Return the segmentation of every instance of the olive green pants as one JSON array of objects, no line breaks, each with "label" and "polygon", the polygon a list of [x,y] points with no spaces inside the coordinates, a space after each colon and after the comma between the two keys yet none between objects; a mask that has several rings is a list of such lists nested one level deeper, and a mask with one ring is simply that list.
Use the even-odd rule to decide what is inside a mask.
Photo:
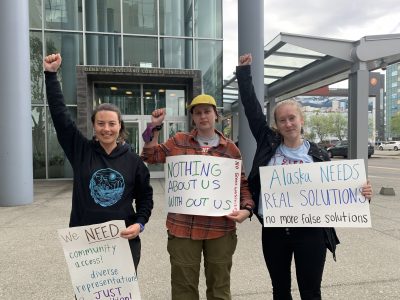
[{"label": "olive green pants", "polygon": [[206,294],[208,300],[231,300],[230,285],[230,273],[232,265],[232,257],[235,251],[237,243],[236,231],[233,231],[220,238],[207,240],[194,240],[186,238],[179,238],[169,234],[167,248],[170,255],[171,269],[171,282],[172,300],[199,300],[199,292],[198,288],[200,271],[201,255],[203,251],[205,275],[207,288]]}]

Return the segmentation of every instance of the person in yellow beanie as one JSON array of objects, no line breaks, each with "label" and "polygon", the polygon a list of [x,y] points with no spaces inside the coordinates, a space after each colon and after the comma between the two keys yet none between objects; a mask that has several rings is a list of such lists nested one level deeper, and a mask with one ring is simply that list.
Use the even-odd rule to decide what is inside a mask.
[{"label": "person in yellow beanie", "polygon": [[[203,253],[207,290],[207,299],[231,299],[230,284],[230,273],[232,265],[232,258],[235,251],[237,242],[236,229],[236,222],[240,223],[251,216],[254,204],[250,194],[246,177],[242,167],[240,182],[240,210],[225,216],[190,215],[188,214],[168,213],[166,224],[168,231],[168,243],[167,248],[170,256],[171,270],[172,300],[200,299],[198,289],[201,258]],[[204,155],[237,159],[241,159],[241,154],[234,142],[224,137],[222,133],[215,129],[215,125],[219,117],[215,100],[211,95],[202,94],[195,97],[187,107],[191,115],[195,128],[190,132],[179,132],[162,144],[158,144],[159,130],[161,129],[166,114],[165,109],[157,109],[152,112],[152,122],[143,134],[145,144],[141,156],[145,162],[152,164],[165,162],[167,156],[184,155]]]}]

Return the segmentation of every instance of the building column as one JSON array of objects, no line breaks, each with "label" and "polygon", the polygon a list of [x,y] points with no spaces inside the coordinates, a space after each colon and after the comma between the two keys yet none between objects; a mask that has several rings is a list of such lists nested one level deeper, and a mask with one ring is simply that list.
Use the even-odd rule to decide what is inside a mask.
[{"label": "building column", "polygon": [[368,163],[368,109],[369,87],[369,72],[365,62],[359,62],[353,65],[351,74],[349,76],[349,98],[348,102],[349,106],[349,118],[348,137],[349,145],[348,156],[350,159],[361,158],[365,159],[365,167]]},{"label": "building column", "polygon": [[[380,141],[384,141],[385,139],[384,117],[385,113],[384,98],[384,88],[380,88],[379,95],[376,96],[377,100],[377,114],[376,118],[378,125],[377,132],[378,130],[378,138]],[[384,81],[384,75],[380,78]]]},{"label": "building column", "polygon": [[1,105],[0,116],[1,139],[0,148],[0,168],[1,172],[0,189],[0,206],[13,206],[29,204],[33,202],[33,173],[32,150],[31,95],[29,32],[29,0],[2,0],[0,4],[0,38],[2,46],[0,53],[0,65],[1,69],[0,78],[0,101]]},{"label": "building column", "polygon": [[[99,65],[99,38],[98,34],[86,34],[86,50],[88,54],[87,57],[87,65]],[[88,26],[91,30],[98,31],[98,17],[97,13],[98,9],[98,5],[97,1],[86,1],[86,21],[89,26]]]},{"label": "building column", "polygon": [[[252,67],[251,66],[252,72],[253,82],[256,94],[263,108],[264,106],[264,0],[252,0],[250,5],[248,0],[238,0],[238,52],[239,56],[245,53],[251,53],[253,58]],[[238,135],[239,146],[241,150],[246,174],[248,175],[251,170],[252,163],[256,148],[256,143],[249,128],[247,119],[245,115],[243,106],[240,103],[239,108],[239,137]]]}]

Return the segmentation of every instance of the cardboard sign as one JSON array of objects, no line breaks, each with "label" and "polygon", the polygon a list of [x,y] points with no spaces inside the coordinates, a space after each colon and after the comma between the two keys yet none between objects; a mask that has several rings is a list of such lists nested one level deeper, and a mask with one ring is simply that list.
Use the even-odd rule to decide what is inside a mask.
[{"label": "cardboard sign", "polygon": [[241,169],[241,160],[210,156],[196,155],[181,155],[167,157],[165,168],[165,192],[167,212],[195,215],[220,216],[229,214],[240,209],[240,191]]},{"label": "cardboard sign", "polygon": [[58,229],[58,237],[63,247],[64,253],[69,270],[75,295],[78,300],[110,300],[115,299],[122,300],[141,300],[139,286],[129,245],[128,240],[120,237],[121,230],[125,228],[125,222],[121,220],[117,220],[100,224],[62,229]]},{"label": "cardboard sign", "polygon": [[260,167],[261,193],[260,199],[263,211],[264,226],[269,227],[371,227],[371,220],[368,200],[361,193],[362,187],[366,182],[364,159],[348,160],[325,162]]}]

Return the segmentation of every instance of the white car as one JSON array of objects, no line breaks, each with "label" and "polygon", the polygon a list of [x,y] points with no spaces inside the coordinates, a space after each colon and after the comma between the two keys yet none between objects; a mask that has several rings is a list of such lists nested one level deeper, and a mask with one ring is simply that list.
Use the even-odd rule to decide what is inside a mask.
[{"label": "white car", "polygon": [[381,150],[393,150],[398,151],[400,148],[400,141],[387,141],[389,142],[384,142],[379,145],[378,149]]}]

